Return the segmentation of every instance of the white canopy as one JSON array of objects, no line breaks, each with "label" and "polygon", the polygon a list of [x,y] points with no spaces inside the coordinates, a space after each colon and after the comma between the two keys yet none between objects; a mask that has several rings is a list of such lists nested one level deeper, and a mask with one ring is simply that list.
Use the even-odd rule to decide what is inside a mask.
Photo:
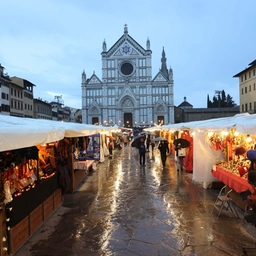
[{"label": "white canopy", "polygon": [[143,130],[148,131],[162,130],[165,131],[172,131],[188,129],[193,131],[196,130],[215,131],[228,130],[233,127],[235,126],[237,131],[241,133],[248,134],[256,134],[256,114],[251,115],[247,113],[242,113],[231,117],[227,117],[211,119],[199,121],[188,122],[172,124],[160,126],[153,127],[145,129]]},{"label": "white canopy", "polygon": [[234,127],[236,128],[236,131],[242,134],[256,135],[256,114],[251,115],[247,113],[243,113],[230,117],[218,118],[206,120],[166,125],[144,129],[146,131],[162,130],[165,131],[181,131],[186,129],[191,131],[194,135],[193,150],[193,181],[203,182],[206,184],[216,180],[211,173],[212,166],[219,160],[223,160],[223,156],[221,151],[215,151],[211,149],[205,139],[205,132],[214,132],[227,131]]},{"label": "white canopy", "polygon": [[37,119],[16,117],[0,115],[0,152],[10,150],[28,147],[57,141],[62,139],[65,137],[77,137],[86,136],[110,130],[110,128],[106,127],[92,125],[73,123],[60,122],[48,120]]}]

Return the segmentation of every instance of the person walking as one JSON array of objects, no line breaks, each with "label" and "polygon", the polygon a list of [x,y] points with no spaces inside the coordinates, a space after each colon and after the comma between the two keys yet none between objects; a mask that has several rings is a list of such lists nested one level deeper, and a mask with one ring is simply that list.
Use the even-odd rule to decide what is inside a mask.
[{"label": "person walking", "polygon": [[137,145],[137,148],[139,152],[140,165],[143,166],[141,165],[145,166],[145,156],[146,152],[145,139],[142,137],[141,137]]},{"label": "person walking", "polygon": [[112,141],[109,141],[108,146],[109,154],[109,158],[112,158],[113,146],[113,145]]},{"label": "person walking", "polygon": [[181,172],[183,169],[183,157],[184,159],[185,155],[180,155],[179,150],[185,150],[185,148],[182,148],[180,143],[179,142],[175,148],[176,153],[177,165],[177,169],[178,173],[180,169]]},{"label": "person walking", "polygon": [[151,141],[151,145],[152,153],[154,153],[155,144],[154,141]]},{"label": "person walking", "polygon": [[158,148],[160,152],[162,164],[164,168],[165,166],[167,155],[165,154],[169,153],[169,149],[167,141],[161,140],[163,141],[160,141]]},{"label": "person walking", "polygon": [[150,136],[149,134],[146,140],[146,151],[149,152],[150,142],[151,144]]}]

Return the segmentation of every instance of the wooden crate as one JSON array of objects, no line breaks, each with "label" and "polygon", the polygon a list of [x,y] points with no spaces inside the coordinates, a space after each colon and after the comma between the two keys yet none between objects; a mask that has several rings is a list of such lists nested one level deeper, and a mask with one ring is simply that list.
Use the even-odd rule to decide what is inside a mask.
[{"label": "wooden crate", "polygon": [[29,216],[27,216],[20,222],[15,226],[11,228],[10,232],[11,242],[11,252],[15,252],[29,237],[30,236],[29,231]]},{"label": "wooden crate", "polygon": [[75,190],[79,185],[85,178],[87,176],[87,172],[86,174],[85,170],[77,170],[74,174],[74,182],[73,186],[72,190],[73,188],[72,192],[76,191]]},{"label": "wooden crate", "polygon": [[54,209],[56,209],[61,205],[63,201],[62,191],[63,190],[59,189],[55,191],[54,194]]},{"label": "wooden crate", "polygon": [[44,221],[53,213],[54,209],[54,196],[53,194],[47,198],[43,203],[43,211]]},{"label": "wooden crate", "polygon": [[43,223],[44,219],[43,212],[43,204],[40,204],[36,209],[31,212],[29,218],[30,216],[30,234],[33,234],[39,226]]}]

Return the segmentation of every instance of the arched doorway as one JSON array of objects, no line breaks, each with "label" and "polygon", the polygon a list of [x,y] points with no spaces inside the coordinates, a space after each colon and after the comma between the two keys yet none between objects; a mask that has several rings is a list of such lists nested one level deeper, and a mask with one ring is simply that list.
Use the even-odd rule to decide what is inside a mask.
[{"label": "arched doorway", "polygon": [[128,128],[132,128],[133,127],[132,118],[132,113],[124,113],[124,127]]},{"label": "arched doorway", "polygon": [[99,118],[97,117],[92,117],[92,124],[94,125],[98,125],[99,123]]},{"label": "arched doorway", "polygon": [[165,124],[164,121],[164,116],[158,116],[158,123],[157,121],[158,125],[164,125]]}]

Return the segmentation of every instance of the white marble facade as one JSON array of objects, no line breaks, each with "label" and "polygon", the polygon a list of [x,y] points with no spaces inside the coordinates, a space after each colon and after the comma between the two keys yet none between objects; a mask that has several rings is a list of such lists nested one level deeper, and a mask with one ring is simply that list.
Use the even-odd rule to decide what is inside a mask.
[{"label": "white marble facade", "polygon": [[174,100],[173,87],[174,85],[172,69],[167,70],[164,48],[162,53],[161,68],[157,74],[152,78],[152,69],[151,58],[152,52],[150,48],[150,40],[146,39],[146,49],[136,42],[128,33],[127,25],[125,25],[123,35],[108,51],[106,43],[104,39],[102,50],[102,80],[95,73],[88,79],[84,70],[82,73],[82,122],[86,124],[118,125],[124,127],[145,127],[157,124],[170,124],[174,123]]}]

